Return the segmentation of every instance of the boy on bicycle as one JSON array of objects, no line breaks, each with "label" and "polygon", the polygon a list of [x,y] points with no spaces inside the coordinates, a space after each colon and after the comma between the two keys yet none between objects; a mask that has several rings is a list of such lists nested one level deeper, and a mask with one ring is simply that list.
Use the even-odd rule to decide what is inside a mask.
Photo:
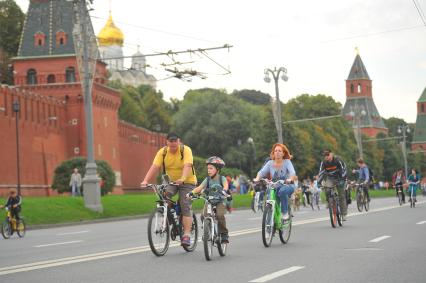
[{"label": "boy on bicycle", "polygon": [[17,192],[16,188],[11,188],[9,191],[9,196],[5,205],[0,205],[0,208],[8,207],[11,211],[11,216],[16,219],[20,219],[19,214],[19,213],[21,210],[22,197],[17,194]]},{"label": "boy on bicycle", "polygon": [[[207,196],[216,196],[221,197],[224,191],[228,195],[228,183],[225,177],[220,175],[220,170],[225,166],[225,162],[221,158],[213,156],[206,160],[207,170],[208,175],[200,185],[192,190],[187,196],[187,198],[191,198],[194,194],[198,194],[202,192]],[[226,226],[225,213],[225,205],[221,202],[216,205],[216,216],[217,216],[219,232],[221,236],[222,243],[229,243],[228,230]],[[203,215],[206,216],[206,206],[203,211]]]}]

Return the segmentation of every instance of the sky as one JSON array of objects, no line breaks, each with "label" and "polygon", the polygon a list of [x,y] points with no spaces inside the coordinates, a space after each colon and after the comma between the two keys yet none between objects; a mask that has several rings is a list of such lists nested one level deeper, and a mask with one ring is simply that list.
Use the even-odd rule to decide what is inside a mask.
[{"label": "sky", "polygon": [[[325,94],[344,104],[345,100],[345,83],[356,54],[355,47],[359,48],[359,53],[373,82],[373,97],[380,114],[385,118],[398,117],[414,124],[416,118],[416,103],[426,86],[426,28],[412,0],[377,0],[373,1],[357,0],[301,0],[297,1],[283,0],[244,1],[228,0],[203,1],[191,0],[174,1],[170,0],[140,1],[132,0],[94,0],[91,13],[95,33],[99,32],[106,22],[110,8],[115,23],[125,35],[124,54],[129,56],[135,53],[139,44],[142,54],[214,47],[230,44],[233,48],[207,52],[208,56],[232,73],[223,76],[225,70],[200,54],[180,55],[173,56],[177,62],[195,62],[176,66],[181,69],[190,68],[206,74],[206,79],[195,77],[190,82],[168,77],[172,74],[165,71],[161,64],[169,64],[173,61],[166,56],[146,58],[150,67],[146,71],[158,78],[157,88],[163,92],[166,100],[172,97],[182,99],[187,90],[207,87],[224,89],[229,92],[238,89],[256,89],[275,96],[274,84],[263,81],[265,68],[284,67],[288,70],[289,81],[279,81],[280,99],[284,102],[301,94]],[[26,12],[29,0],[17,0],[20,7]],[[426,0],[415,0],[422,11],[426,11]],[[125,63],[130,67],[130,60]]]}]

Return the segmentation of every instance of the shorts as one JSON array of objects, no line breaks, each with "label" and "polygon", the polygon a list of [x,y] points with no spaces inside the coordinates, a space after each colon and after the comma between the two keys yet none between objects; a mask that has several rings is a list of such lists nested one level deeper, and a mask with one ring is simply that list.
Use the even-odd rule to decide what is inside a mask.
[{"label": "shorts", "polygon": [[196,186],[188,184],[184,184],[179,186],[169,185],[166,187],[166,191],[170,196],[174,196],[175,195],[179,192],[179,196],[178,200],[181,208],[181,212],[183,216],[192,217],[192,202],[191,200],[186,198],[186,195],[192,191],[195,187]]}]

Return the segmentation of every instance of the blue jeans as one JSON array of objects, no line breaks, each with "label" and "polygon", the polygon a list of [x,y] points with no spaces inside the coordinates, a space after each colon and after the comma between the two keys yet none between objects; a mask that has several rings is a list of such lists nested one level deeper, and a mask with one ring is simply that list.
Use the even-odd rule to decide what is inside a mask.
[{"label": "blue jeans", "polygon": [[240,184],[240,194],[246,194],[247,192],[247,188],[246,184]]},{"label": "blue jeans", "polygon": [[416,195],[417,185],[409,185],[408,193],[410,198],[411,196],[411,191],[414,190],[413,192],[413,196],[416,197]]},{"label": "blue jeans", "polygon": [[72,186],[72,196],[80,196],[80,190],[78,186],[76,185],[78,184],[73,183]]},{"label": "blue jeans", "polygon": [[293,194],[295,190],[295,186],[292,184],[284,184],[277,188],[277,200],[281,202],[281,211],[283,214],[288,213],[288,205],[289,197]]}]

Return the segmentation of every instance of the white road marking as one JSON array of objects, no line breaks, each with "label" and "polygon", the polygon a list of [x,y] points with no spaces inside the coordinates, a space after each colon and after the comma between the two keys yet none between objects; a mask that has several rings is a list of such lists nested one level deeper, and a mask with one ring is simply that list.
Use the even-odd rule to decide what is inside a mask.
[{"label": "white road marking", "polygon": [[368,242],[376,243],[389,238],[392,236],[385,235],[371,240]]},{"label": "white road marking", "polygon": [[263,218],[261,217],[255,217],[251,218],[246,219],[252,221],[255,220],[260,220]]},{"label": "white road marking", "polygon": [[34,246],[35,247],[37,248],[44,247],[54,246],[63,245],[77,243],[84,242],[81,240],[77,240],[75,241],[62,242],[56,243],[46,244]]},{"label": "white road marking", "polygon": [[348,251],[380,251],[384,249],[376,248],[364,247],[366,248],[348,248],[343,250]]},{"label": "white road marking", "polygon": [[426,221],[421,221],[415,224],[420,225],[421,225],[426,223]]},{"label": "white road marking", "polygon": [[58,236],[73,235],[87,233],[90,231],[86,230],[84,231],[80,231],[72,232],[60,233],[56,235]]},{"label": "white road marking", "polygon": [[249,282],[259,283],[266,282],[271,280],[282,276],[305,268],[305,266],[295,266],[275,272],[261,277],[250,281]]},{"label": "white road marking", "polygon": [[[92,254],[83,255],[79,256],[62,258],[54,260],[36,262],[20,265],[6,267],[0,268],[0,276],[3,275],[47,268],[82,262],[98,260],[106,258],[146,252],[150,251],[150,247],[148,246],[132,247],[134,248],[115,250]],[[230,232],[230,236],[239,236],[249,234],[257,233],[261,231],[261,227],[258,227]],[[329,217],[323,217],[319,218],[316,218],[293,222],[293,226],[315,223],[325,221],[329,221]],[[375,209],[371,209],[368,213],[372,213],[389,210],[402,207],[398,205]],[[352,213],[347,215],[349,216],[365,215],[365,213]],[[180,246],[180,243],[172,243],[169,247],[176,247]],[[418,203],[416,204],[426,203],[426,200]]]}]

